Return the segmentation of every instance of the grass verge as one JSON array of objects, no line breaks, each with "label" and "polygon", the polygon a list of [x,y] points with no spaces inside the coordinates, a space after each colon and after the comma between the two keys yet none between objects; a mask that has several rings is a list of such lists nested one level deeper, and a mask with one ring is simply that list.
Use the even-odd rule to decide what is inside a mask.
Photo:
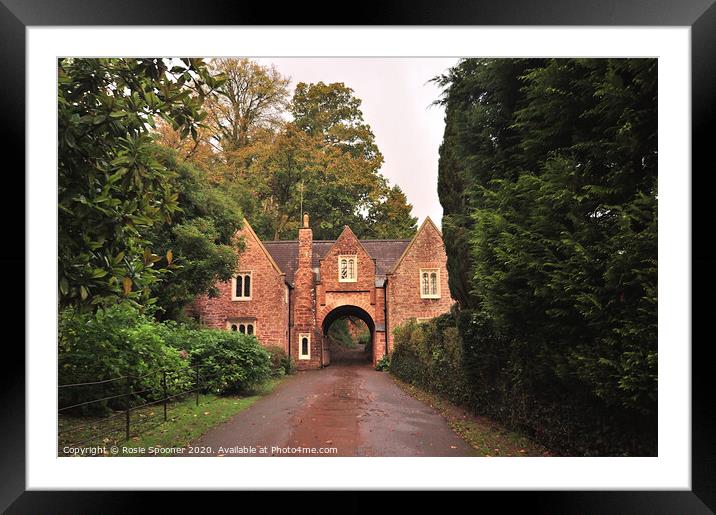
[{"label": "grass verge", "polygon": [[449,402],[437,395],[403,381],[390,374],[393,381],[408,394],[435,409],[446,419],[453,430],[464,440],[475,449],[477,455],[482,457],[511,456],[556,456],[550,450],[532,441],[525,436],[505,428],[499,424],[485,417],[475,415],[464,409]]},{"label": "grass verge", "polygon": [[[103,448],[104,452],[89,455],[110,456],[147,456],[141,449],[155,448],[177,448],[184,447],[218,424],[222,423],[253,404],[262,397],[270,393],[284,378],[277,378],[264,383],[246,395],[219,396],[214,394],[200,395],[198,406],[194,396],[169,405],[165,423],[163,406],[159,404],[132,411],[130,423],[131,435],[130,440],[125,440],[125,428],[126,420],[123,412],[104,418],[83,418],[60,416],[59,421],[58,448],[60,456],[73,455],[62,451],[69,447],[90,448],[94,447]],[[119,447],[119,452],[113,454],[110,450],[114,446]]]}]

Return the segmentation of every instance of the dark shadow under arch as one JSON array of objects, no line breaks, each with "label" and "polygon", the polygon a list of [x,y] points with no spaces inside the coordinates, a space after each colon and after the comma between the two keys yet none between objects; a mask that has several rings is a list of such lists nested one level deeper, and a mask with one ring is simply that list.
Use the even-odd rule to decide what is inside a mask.
[{"label": "dark shadow under arch", "polygon": [[[375,330],[375,324],[372,317],[363,309],[359,307],[351,305],[344,305],[332,309],[324,318],[322,322],[322,333],[324,338],[328,338],[328,332],[332,324],[341,318],[350,317],[358,318],[364,322],[370,331],[370,339],[364,351],[365,353],[358,354],[353,351],[341,351],[341,359],[330,358],[330,362],[337,361],[348,362],[369,361],[374,352]],[[329,351],[331,356],[333,356],[333,351]],[[337,346],[336,351],[341,348]]]},{"label": "dark shadow under arch", "polygon": [[323,335],[327,335],[328,330],[333,322],[340,318],[351,316],[361,319],[368,327],[372,336],[375,331],[375,324],[369,313],[359,307],[351,305],[344,305],[335,308],[328,313],[324,318],[322,324],[322,329]]}]

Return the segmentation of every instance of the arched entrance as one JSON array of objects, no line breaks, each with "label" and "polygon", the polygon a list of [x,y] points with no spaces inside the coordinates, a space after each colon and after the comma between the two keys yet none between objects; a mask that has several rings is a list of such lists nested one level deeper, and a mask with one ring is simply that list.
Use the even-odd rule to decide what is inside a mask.
[{"label": "arched entrance", "polygon": [[[338,351],[335,344],[329,336],[329,332],[332,326],[338,321],[344,319],[357,319],[362,321],[367,327],[370,335],[365,348],[360,351],[365,353],[362,360],[368,363],[374,361],[375,351],[375,324],[371,315],[364,309],[358,306],[352,305],[341,305],[327,311],[321,322],[322,339],[323,343],[322,362],[323,367],[333,362],[332,350]],[[346,352],[341,348],[341,357],[348,361],[362,361],[357,352]],[[339,357],[337,353],[335,357]]]}]

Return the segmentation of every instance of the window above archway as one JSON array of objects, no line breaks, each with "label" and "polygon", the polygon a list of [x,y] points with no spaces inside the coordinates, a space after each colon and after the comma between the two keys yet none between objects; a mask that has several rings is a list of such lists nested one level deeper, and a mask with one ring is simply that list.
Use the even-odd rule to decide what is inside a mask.
[{"label": "window above archway", "polygon": [[339,282],[357,282],[357,255],[340,255],[338,258],[338,276]]}]

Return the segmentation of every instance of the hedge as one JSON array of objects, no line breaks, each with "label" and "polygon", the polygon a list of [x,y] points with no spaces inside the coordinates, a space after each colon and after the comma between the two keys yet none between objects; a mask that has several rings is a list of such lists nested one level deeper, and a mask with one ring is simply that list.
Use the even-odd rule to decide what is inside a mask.
[{"label": "hedge", "polygon": [[462,348],[457,330],[451,316],[445,315],[429,321],[418,323],[414,318],[394,329],[395,344],[393,352],[390,357],[390,372],[406,381],[440,394],[452,402],[462,405],[469,404],[469,388],[462,367]]},{"label": "hedge", "polygon": [[512,429],[520,431],[559,454],[578,456],[655,456],[657,440],[655,415],[606,403],[575,377],[563,377],[540,364],[541,356],[532,354],[529,346],[496,333],[476,312],[464,311],[458,314],[447,314],[422,323],[412,320],[394,329],[395,343],[390,360],[390,372],[406,382],[420,386],[476,413],[497,420]]}]

